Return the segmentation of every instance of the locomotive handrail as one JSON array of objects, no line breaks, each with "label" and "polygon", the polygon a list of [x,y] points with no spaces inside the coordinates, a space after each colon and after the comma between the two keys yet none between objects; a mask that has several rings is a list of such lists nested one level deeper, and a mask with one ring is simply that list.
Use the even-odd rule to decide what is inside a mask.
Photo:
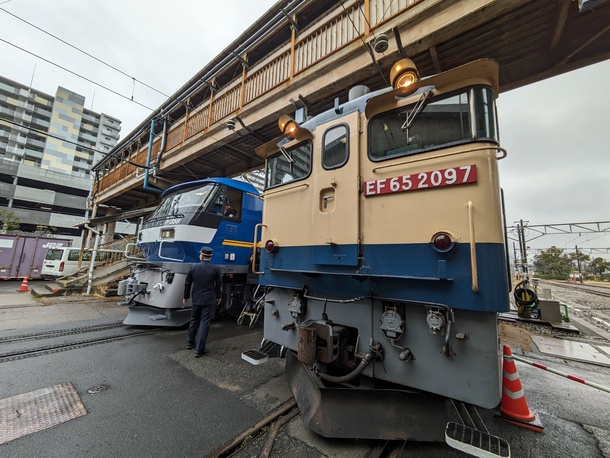
[{"label": "locomotive handrail", "polygon": [[372,297],[369,295],[365,295],[348,299],[339,299],[324,297],[318,297],[307,294],[303,294],[303,297],[324,302],[341,303],[349,303]]},{"label": "locomotive handrail", "polygon": [[499,160],[503,159],[507,156],[507,152],[504,148],[498,147],[492,147],[486,146],[482,147],[472,148],[468,150],[463,150],[440,154],[434,156],[430,156],[422,157],[417,158],[396,163],[388,164],[379,166],[372,169],[372,172],[375,173],[381,169],[400,166],[403,165],[417,162],[434,160],[435,159],[472,152],[483,150],[493,149],[500,152],[504,154],[495,158]]},{"label": "locomotive handrail", "polygon": [[[180,259],[162,256],[161,254],[163,245],[165,242],[166,241],[161,241],[159,245],[158,254],[159,258],[166,260],[173,261],[181,262],[185,259]],[[172,243],[174,242],[169,242]]]},{"label": "locomotive handrail", "polygon": [[468,209],[468,216],[470,239],[470,253],[471,259],[472,281],[472,288],[473,292],[478,292],[479,289],[478,284],[478,274],[477,269],[476,248],[475,231],[474,220],[474,206],[472,201],[468,201],[467,207]]},{"label": "locomotive handrail", "polygon": [[[260,223],[255,225],[254,232],[253,242],[252,265],[252,273],[259,275],[263,275],[265,271],[256,271],[256,260],[258,243],[257,240],[257,235],[259,227],[267,227],[267,225]],[[262,237],[262,230],[261,232],[261,239]]]},{"label": "locomotive handrail", "polygon": [[137,243],[130,243],[132,242],[125,244],[125,250],[124,254],[125,258],[135,260],[141,261],[145,261],[147,259],[143,257],[139,257],[131,255],[128,254],[129,248],[129,247],[133,245],[137,247]]}]

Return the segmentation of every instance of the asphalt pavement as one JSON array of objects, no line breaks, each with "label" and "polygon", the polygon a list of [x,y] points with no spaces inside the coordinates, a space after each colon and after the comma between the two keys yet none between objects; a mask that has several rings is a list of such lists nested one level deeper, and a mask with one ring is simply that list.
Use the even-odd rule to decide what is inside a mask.
[{"label": "asphalt pavement", "polygon": [[[241,359],[241,351],[258,347],[262,338],[262,320],[254,330],[236,325],[235,320],[214,321],[209,339],[209,355],[196,359],[193,352],[185,349],[186,329],[176,329],[19,360],[0,363],[0,423],[9,421],[12,414],[6,407],[15,397],[70,382],[87,410],[85,415],[19,437],[0,445],[0,455],[7,458],[28,456],[61,457],[91,456],[170,457],[202,457],[262,419],[266,414],[292,397],[283,370],[283,360],[275,358],[263,365],[253,366]],[[490,432],[509,441],[513,457],[610,457],[609,393],[518,361],[517,366],[529,407],[538,414],[544,426],[543,432],[535,432],[498,421],[489,422]],[[40,300],[27,293],[18,293],[19,282],[0,282],[0,338],[105,323],[121,322],[127,311],[112,299],[72,296]],[[282,429],[270,456],[365,457],[377,450],[378,444],[367,441],[327,440],[307,431],[298,416]],[[541,353],[534,344],[529,352],[515,346],[512,353],[604,386],[610,386],[610,372],[606,366],[584,363]],[[407,443],[401,456],[428,457],[451,457],[466,456],[442,444],[419,444]],[[259,456],[245,449],[234,456]],[[4,344],[0,339],[0,355]]]}]

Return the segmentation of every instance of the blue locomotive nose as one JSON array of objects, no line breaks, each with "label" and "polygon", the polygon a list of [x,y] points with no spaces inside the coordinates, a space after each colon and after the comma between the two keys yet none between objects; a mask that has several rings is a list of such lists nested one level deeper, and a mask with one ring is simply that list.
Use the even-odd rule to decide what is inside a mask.
[{"label": "blue locomotive nose", "polygon": [[121,283],[121,290],[131,311],[125,320],[125,324],[163,326],[181,326],[190,320],[190,309],[182,303],[186,273],[192,264],[200,262],[200,251],[212,251],[212,262],[220,267],[223,277],[222,302],[215,315],[237,317],[242,307],[244,292],[248,290],[248,264],[253,248],[254,227],[262,221],[262,203],[257,197],[258,191],[249,183],[223,178],[213,178],[173,186],[163,193],[161,203],[143,224],[138,236],[137,248],[141,256],[132,256],[135,266],[129,279]]}]

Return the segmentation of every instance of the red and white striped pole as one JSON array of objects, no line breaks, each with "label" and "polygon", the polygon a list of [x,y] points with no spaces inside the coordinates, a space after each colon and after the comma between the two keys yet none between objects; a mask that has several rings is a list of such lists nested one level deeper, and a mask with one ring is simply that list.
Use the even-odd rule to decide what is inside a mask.
[{"label": "red and white striped pole", "polygon": [[514,359],[544,370],[566,377],[571,380],[591,386],[596,388],[610,393],[610,388],[600,385],[596,383],[587,381],[579,377],[562,372],[548,367],[544,365],[527,360],[512,354],[513,359]]}]

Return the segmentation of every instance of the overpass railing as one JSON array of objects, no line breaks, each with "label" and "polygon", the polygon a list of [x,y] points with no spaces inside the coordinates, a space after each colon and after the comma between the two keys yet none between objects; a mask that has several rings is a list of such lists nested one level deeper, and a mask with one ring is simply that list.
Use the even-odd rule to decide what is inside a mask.
[{"label": "overpass railing", "polygon": [[[249,68],[244,67],[241,75],[217,91],[211,90],[210,97],[191,110],[188,110],[183,118],[173,122],[168,133],[164,157],[170,156],[175,149],[194,136],[204,133],[212,126],[235,113],[239,113],[246,106],[254,103],[263,96],[276,88],[293,81],[305,72],[314,70],[318,64],[357,40],[364,40],[371,32],[415,4],[426,0],[355,0],[345,2],[322,16],[307,27],[297,32],[293,29],[291,39],[271,54]],[[138,178],[138,167],[132,163],[145,164],[148,152],[148,135],[142,135],[140,144],[136,151],[126,149],[121,152],[116,152],[115,158],[98,178],[97,192],[101,193],[125,180]],[[159,153],[161,142],[158,138],[153,144],[151,162],[153,164]],[[120,160],[129,159],[132,164]]]}]

